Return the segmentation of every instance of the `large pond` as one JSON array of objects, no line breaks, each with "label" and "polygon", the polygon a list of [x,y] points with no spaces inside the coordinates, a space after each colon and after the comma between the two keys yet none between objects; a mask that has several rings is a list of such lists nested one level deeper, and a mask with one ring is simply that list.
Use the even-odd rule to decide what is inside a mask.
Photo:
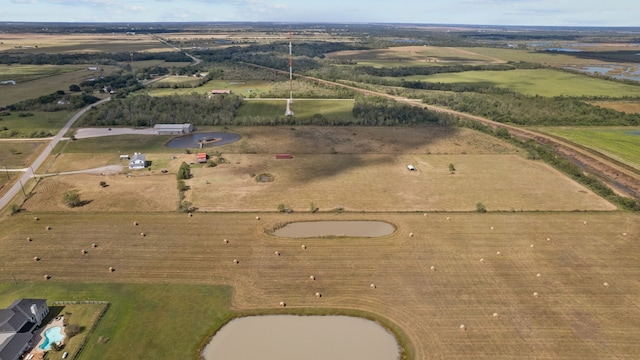
[{"label": "large pond", "polygon": [[281,237],[298,238],[336,236],[345,237],[378,237],[392,234],[395,230],[394,226],[386,222],[380,221],[303,221],[290,223],[274,231],[274,235]]},{"label": "large pond", "polygon": [[204,133],[193,133],[173,138],[166,144],[167,147],[172,148],[201,148],[200,144],[202,143],[202,147],[210,147],[219,146],[235,142],[241,138],[238,134],[229,133],[208,132]]},{"label": "large pond", "polygon": [[378,324],[372,321],[360,318],[343,316],[316,316],[271,315],[267,316],[254,316],[234,319],[222,328],[205,348],[202,353],[205,360],[252,360],[256,359],[267,360],[331,360],[335,359],[366,360],[395,360],[400,358],[399,346],[394,336]]}]

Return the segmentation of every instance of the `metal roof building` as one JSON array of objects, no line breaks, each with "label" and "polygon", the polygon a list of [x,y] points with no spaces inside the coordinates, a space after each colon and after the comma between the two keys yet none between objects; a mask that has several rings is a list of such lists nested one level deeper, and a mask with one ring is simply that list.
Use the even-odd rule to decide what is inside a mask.
[{"label": "metal roof building", "polygon": [[192,124],[157,124],[153,127],[155,132],[160,135],[173,135],[186,134],[191,133],[194,129]]}]

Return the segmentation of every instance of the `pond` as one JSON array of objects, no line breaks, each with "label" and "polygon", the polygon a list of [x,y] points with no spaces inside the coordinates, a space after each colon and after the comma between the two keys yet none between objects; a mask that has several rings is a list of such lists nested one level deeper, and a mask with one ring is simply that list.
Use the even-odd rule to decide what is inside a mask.
[{"label": "pond", "polygon": [[270,315],[266,316],[253,316],[234,319],[223,327],[204,348],[202,355],[205,360],[252,360],[256,359],[269,360],[331,360],[335,359],[366,360],[395,360],[400,358],[399,346],[394,336],[380,325],[370,320],[345,316],[306,316],[284,315]]},{"label": "pond", "polygon": [[291,238],[325,237],[327,236],[350,237],[377,237],[389,235],[395,231],[395,227],[387,222],[379,221],[302,221],[290,223],[274,231],[275,236]]},{"label": "pond", "polygon": [[240,139],[240,135],[232,133],[204,132],[206,133],[193,133],[173,138],[166,144],[167,147],[172,148],[201,148],[200,144],[202,143],[202,147],[209,147],[220,146],[238,141]]}]

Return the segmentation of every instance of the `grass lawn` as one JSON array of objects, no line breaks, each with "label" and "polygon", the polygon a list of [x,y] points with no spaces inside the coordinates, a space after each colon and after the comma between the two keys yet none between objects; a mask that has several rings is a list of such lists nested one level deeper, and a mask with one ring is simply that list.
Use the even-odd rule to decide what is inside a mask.
[{"label": "grass lawn", "polygon": [[470,84],[501,87],[511,89],[529,95],[537,95],[550,97],[563,95],[568,96],[594,96],[598,95],[614,97],[631,96],[636,96],[640,90],[640,87],[617,83],[610,81],[545,69],[525,70],[518,69],[509,71],[472,71],[457,73],[438,74],[426,76],[406,76],[406,80],[419,80],[433,82]]},{"label": "grass lawn", "polygon": [[115,155],[119,153],[148,152],[182,152],[182,149],[171,149],[164,146],[165,143],[174,136],[168,135],[118,135],[114,136],[89,138],[78,139],[74,141],[67,141],[59,152],[64,153],[111,153]]},{"label": "grass lawn", "polygon": [[584,128],[580,127],[576,128],[559,127],[557,128],[540,128],[541,131],[567,139],[595,150],[640,170],[640,127],[630,128]]},{"label": "grass lawn", "polygon": [[30,164],[34,154],[39,153],[46,144],[46,141],[0,141],[0,166],[11,168],[22,168],[26,167]]},{"label": "grass lawn", "polygon": [[[301,119],[310,120],[313,115],[319,114],[329,119],[354,119],[352,112],[354,100],[330,99],[325,100],[321,99],[294,99],[292,108],[296,118]],[[280,100],[249,100],[245,101],[239,110],[236,117],[241,122],[243,117],[257,117],[264,116],[271,119],[275,116],[283,116],[286,108],[286,99]]]},{"label": "grass lawn", "polygon": [[[11,138],[42,137],[47,137],[55,135],[69,120],[72,116],[73,112],[62,111],[52,112],[31,111],[25,112],[20,112],[16,111],[7,116],[0,117],[0,137]],[[25,116],[29,114],[33,115]]]},{"label": "grass lawn", "polygon": [[[75,282],[63,283],[51,283],[19,282],[18,284],[8,283],[0,283],[0,306],[6,306],[16,299],[22,297],[46,298],[50,307],[55,300],[101,300],[111,302],[108,309],[87,341],[86,346],[77,359],[122,359],[131,358],[182,359],[197,358],[197,349],[203,339],[233,315],[230,309],[231,289],[227,287],[202,285],[156,284],[84,284]],[[71,310],[70,323],[81,316],[80,305],[74,305],[75,309],[61,309],[62,313]],[[98,342],[100,336],[109,340],[105,343]],[[75,358],[76,353],[70,352],[71,358]]]}]

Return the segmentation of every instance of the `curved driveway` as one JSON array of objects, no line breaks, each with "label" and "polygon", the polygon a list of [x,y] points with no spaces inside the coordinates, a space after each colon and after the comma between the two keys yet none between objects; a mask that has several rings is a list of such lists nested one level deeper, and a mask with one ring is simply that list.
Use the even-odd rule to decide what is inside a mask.
[{"label": "curved driveway", "polygon": [[54,137],[52,137],[49,143],[39,156],[34,160],[18,180],[9,189],[0,199],[0,209],[4,208],[18,193],[23,185],[31,178],[35,176],[33,169],[36,169],[42,165],[53,149],[63,137],[64,135],[83,114],[90,109],[95,106],[110,100],[110,98],[106,98],[82,109],[76,113]]}]

